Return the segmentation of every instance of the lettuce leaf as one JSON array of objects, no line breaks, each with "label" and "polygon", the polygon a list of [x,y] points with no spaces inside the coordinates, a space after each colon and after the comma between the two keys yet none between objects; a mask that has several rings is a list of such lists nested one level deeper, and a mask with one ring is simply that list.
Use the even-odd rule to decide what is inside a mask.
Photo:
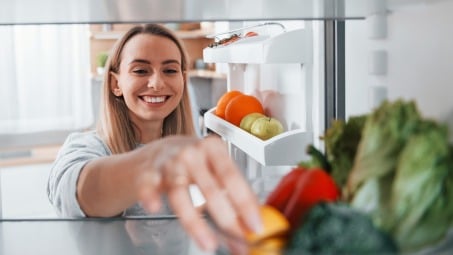
[{"label": "lettuce leaf", "polygon": [[377,227],[391,234],[401,250],[405,252],[412,252],[424,247],[435,244],[443,238],[451,226],[453,215],[453,162],[453,150],[449,142],[449,135],[447,126],[438,122],[421,118],[414,102],[406,102],[399,100],[394,103],[386,102],[367,118],[352,169],[347,184],[349,198],[353,207],[368,213],[372,218]]},{"label": "lettuce leaf", "polygon": [[355,158],[353,167],[347,181],[347,195],[348,199],[352,199],[357,190],[367,179],[384,177],[387,174],[395,170],[399,154],[409,137],[414,133],[421,118],[415,103],[412,101],[406,102],[401,99],[393,102],[386,101],[382,103],[380,107],[373,111],[366,120]]},{"label": "lettuce leaf", "polygon": [[451,148],[448,142],[448,130],[446,126],[430,121],[424,121],[419,126],[416,134],[410,137],[400,155],[392,188],[390,209],[382,222],[382,226],[389,229],[403,250],[417,249],[440,240],[445,234],[450,226],[449,222],[453,215],[453,173],[453,156]]},{"label": "lettuce leaf", "polygon": [[353,116],[349,118],[347,122],[340,120],[334,120],[330,128],[326,130],[325,134],[321,138],[325,143],[326,157],[331,167],[331,175],[339,188],[345,186],[347,179],[352,168],[355,156],[362,133],[363,127],[367,117],[367,115],[362,115],[360,116]]}]

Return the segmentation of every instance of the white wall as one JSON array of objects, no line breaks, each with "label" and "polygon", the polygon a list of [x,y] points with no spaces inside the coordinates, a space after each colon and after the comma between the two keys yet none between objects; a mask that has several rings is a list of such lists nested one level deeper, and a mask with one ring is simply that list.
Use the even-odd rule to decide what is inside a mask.
[{"label": "white wall", "polygon": [[[392,100],[401,97],[408,99],[415,99],[424,116],[453,121],[453,9],[453,1],[434,1],[417,4],[409,4],[398,6],[396,10],[391,10],[386,17],[387,25],[383,23],[386,34],[382,39],[369,39],[372,32],[371,19],[351,21],[346,22],[346,111],[348,116],[368,112],[374,105],[369,94],[373,86],[382,86],[387,89],[388,98]],[[379,75],[369,74],[370,54],[376,50],[381,50],[387,53],[387,68],[385,74]]]}]

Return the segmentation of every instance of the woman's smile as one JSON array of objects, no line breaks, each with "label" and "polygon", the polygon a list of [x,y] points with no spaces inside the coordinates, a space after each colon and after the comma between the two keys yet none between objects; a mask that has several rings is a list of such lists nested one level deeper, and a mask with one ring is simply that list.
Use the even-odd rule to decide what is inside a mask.
[{"label": "woman's smile", "polygon": [[151,96],[147,95],[145,96],[140,96],[141,99],[145,102],[149,104],[158,104],[163,103],[171,96]]}]

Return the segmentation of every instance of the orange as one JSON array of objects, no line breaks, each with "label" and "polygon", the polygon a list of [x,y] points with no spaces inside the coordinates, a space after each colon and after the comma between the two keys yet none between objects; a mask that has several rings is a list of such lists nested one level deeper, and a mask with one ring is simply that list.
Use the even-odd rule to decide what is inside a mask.
[{"label": "orange", "polygon": [[251,95],[242,94],[237,96],[230,100],[226,107],[225,112],[225,120],[239,127],[241,121],[243,117],[251,113],[259,113],[264,114],[264,109],[260,101],[255,97]]},{"label": "orange", "polygon": [[283,255],[284,253],[284,249],[286,245],[286,240],[282,238],[270,238],[261,242],[257,245],[250,247],[248,251],[248,255]]},{"label": "orange", "polygon": [[242,95],[243,93],[239,91],[235,90],[231,90],[222,95],[219,99],[216,106],[215,114],[219,117],[225,119],[225,110],[227,105],[231,100],[237,96]]},{"label": "orange", "polygon": [[250,231],[246,231],[245,235],[245,239],[250,243],[254,243],[265,238],[269,238],[269,240],[273,240],[273,245],[269,244],[267,245],[275,247],[278,246],[283,246],[283,244],[279,243],[280,241],[285,242],[281,239],[288,233],[290,227],[289,222],[286,218],[280,211],[273,207],[269,205],[260,205],[260,213],[262,220],[263,226],[263,230],[259,233],[255,233]]}]

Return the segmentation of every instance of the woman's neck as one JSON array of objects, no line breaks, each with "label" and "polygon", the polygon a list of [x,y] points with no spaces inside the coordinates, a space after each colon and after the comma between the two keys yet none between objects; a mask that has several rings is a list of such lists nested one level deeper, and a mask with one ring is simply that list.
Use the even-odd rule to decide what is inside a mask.
[{"label": "woman's neck", "polygon": [[145,125],[141,125],[138,130],[139,134],[139,139],[138,143],[143,144],[149,143],[150,142],[161,138],[162,134],[163,122],[155,122]]}]

